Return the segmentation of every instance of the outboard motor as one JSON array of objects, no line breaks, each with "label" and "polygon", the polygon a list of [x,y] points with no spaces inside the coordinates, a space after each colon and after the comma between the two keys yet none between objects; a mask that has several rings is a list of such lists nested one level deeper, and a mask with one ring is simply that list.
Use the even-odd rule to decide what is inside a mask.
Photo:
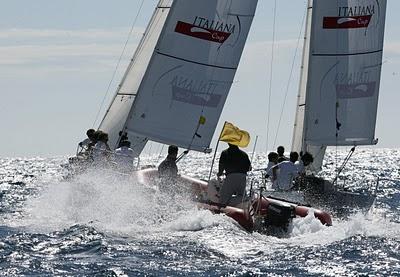
[{"label": "outboard motor", "polygon": [[270,202],[267,207],[265,211],[261,214],[255,215],[255,229],[259,232],[273,235],[278,236],[284,236],[288,230],[288,227],[292,220],[295,216],[295,207],[281,203],[272,203]]},{"label": "outboard motor", "polygon": [[295,209],[294,207],[290,205],[286,205],[275,203],[270,203],[267,209],[267,213],[265,217],[265,223],[263,223],[267,226],[272,226],[276,227],[281,228],[286,232],[289,224],[295,216]]}]

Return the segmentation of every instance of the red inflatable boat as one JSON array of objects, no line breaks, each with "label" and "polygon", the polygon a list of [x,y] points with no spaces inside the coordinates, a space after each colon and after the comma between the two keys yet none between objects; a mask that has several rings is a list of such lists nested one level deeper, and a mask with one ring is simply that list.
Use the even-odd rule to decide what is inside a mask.
[{"label": "red inflatable boat", "polygon": [[[207,201],[204,197],[207,193],[208,186],[207,182],[186,176],[181,175],[176,182],[180,185],[188,188],[192,195],[194,200],[197,201],[200,208],[208,209],[214,213],[222,213],[232,218],[247,231],[258,231],[269,227],[270,226],[286,228],[292,218],[299,217],[305,217],[311,212],[323,225],[332,226],[331,216],[326,212],[306,206],[304,206],[281,199],[256,195],[247,203],[245,208],[234,207],[230,206],[222,206],[217,203]],[[152,168],[141,170],[136,172],[139,182],[145,185],[150,184],[154,184],[158,177],[157,169]]]}]

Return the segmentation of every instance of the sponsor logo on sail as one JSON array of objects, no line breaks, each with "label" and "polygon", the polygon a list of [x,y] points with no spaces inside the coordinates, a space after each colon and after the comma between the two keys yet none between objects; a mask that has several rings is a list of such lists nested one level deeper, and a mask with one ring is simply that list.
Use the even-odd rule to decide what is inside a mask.
[{"label": "sponsor logo on sail", "polygon": [[342,6],[338,8],[338,15],[333,17],[323,17],[323,29],[345,29],[364,28],[368,27],[375,12],[375,5],[368,5],[366,6]]},{"label": "sponsor logo on sail", "polygon": [[221,100],[222,96],[215,93],[218,87],[222,85],[218,82],[208,81],[201,81],[188,78],[180,76],[175,76],[171,82],[172,90],[172,99],[175,101],[186,103],[194,105],[212,107],[217,107]]},{"label": "sponsor logo on sail", "polygon": [[355,98],[359,98],[370,97],[374,95],[376,84],[376,82],[369,82],[369,83],[347,84],[336,85],[337,94],[338,98],[344,99]]},{"label": "sponsor logo on sail", "polygon": [[341,99],[360,98],[370,97],[374,95],[376,88],[376,81],[371,81],[369,72],[357,72],[350,74],[338,74],[335,81],[336,87],[337,97]]},{"label": "sponsor logo on sail", "polygon": [[192,23],[187,23],[182,21],[178,21],[175,28],[175,32],[189,36],[218,43],[224,43],[235,31],[235,25],[226,23],[221,21],[211,20],[201,17],[196,16]]}]

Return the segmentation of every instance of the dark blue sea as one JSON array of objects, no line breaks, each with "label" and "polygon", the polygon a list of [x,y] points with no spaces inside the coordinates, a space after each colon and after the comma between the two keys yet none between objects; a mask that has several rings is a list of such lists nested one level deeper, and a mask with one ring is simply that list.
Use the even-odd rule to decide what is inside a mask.
[{"label": "dark blue sea", "polygon": [[[282,237],[269,236],[257,233],[248,233],[240,228],[235,222],[223,215],[214,215],[207,211],[197,209],[195,204],[183,197],[170,197],[142,187],[133,179],[105,169],[92,170],[68,180],[64,180],[66,157],[48,158],[0,158],[0,276],[7,276],[400,276],[400,149],[373,149],[366,148],[357,150],[343,174],[346,188],[359,189],[371,184],[378,176],[381,180],[376,205],[368,212],[355,210],[346,218],[334,216],[332,227],[323,226],[313,217],[295,219],[288,234]],[[191,154],[179,164],[181,173],[200,178],[207,178],[211,157],[200,154]],[[347,155],[346,150],[330,150],[321,176],[333,179],[336,165]],[[265,154],[255,154],[254,169],[265,163]],[[156,164],[159,157],[149,155],[142,163]]]}]

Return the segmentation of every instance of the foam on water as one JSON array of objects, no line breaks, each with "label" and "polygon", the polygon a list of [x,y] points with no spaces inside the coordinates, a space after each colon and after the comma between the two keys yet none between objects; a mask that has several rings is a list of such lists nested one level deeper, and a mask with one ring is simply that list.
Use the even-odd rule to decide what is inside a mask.
[{"label": "foam on water", "polygon": [[43,183],[43,187],[38,195],[27,200],[23,213],[23,217],[16,221],[15,220],[8,222],[15,227],[28,227],[35,230],[39,230],[48,232],[62,229],[77,224],[87,224],[95,226],[103,231],[125,234],[133,234],[139,232],[159,231],[163,230],[176,231],[196,231],[218,225],[221,219],[208,211],[198,210],[195,203],[191,201],[188,196],[177,196],[171,197],[172,194],[161,193],[157,188],[142,187],[134,178],[119,175],[112,172],[94,170],[78,176],[72,180],[49,183]]},{"label": "foam on water", "polygon": [[368,237],[398,238],[400,234],[400,224],[392,222],[378,214],[374,213],[370,213],[366,214],[359,212],[344,220],[337,219],[333,221],[333,226],[328,227],[320,224],[320,222],[310,215],[304,218],[300,218],[294,219],[290,238],[286,242],[303,247],[307,247],[319,245],[327,245],[347,239],[358,235]]},{"label": "foam on water", "polygon": [[161,226],[161,228],[166,230],[173,231],[198,231],[220,225],[221,220],[225,220],[221,216],[213,215],[210,211],[206,210],[199,210],[196,208],[190,210],[182,212],[178,214],[176,219],[170,222],[164,223]]}]

